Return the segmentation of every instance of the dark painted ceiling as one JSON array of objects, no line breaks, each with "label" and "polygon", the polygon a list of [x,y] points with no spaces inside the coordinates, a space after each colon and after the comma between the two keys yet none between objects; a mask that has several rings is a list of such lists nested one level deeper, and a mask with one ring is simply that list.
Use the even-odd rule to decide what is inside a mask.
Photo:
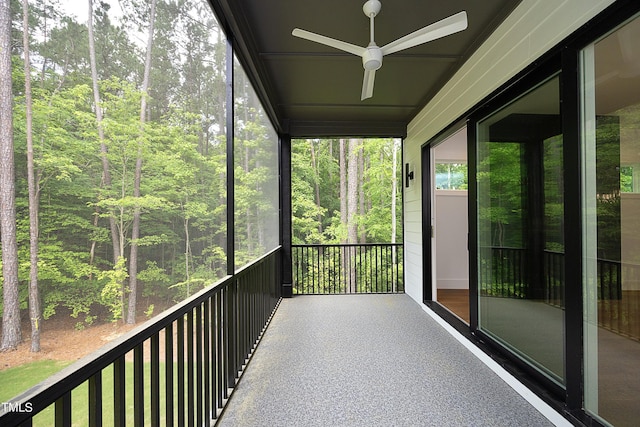
[{"label": "dark painted ceiling", "polygon": [[367,46],[369,39],[369,21],[362,11],[364,0],[211,0],[222,22],[235,35],[237,53],[278,129],[295,137],[342,136],[404,136],[407,124],[513,9],[521,0],[382,0],[382,10],[375,19],[375,41],[381,46],[423,27],[463,10],[467,12],[468,28],[462,32],[384,57],[382,68],[377,71],[373,98],[360,101],[363,73],[362,58],[292,36],[291,31],[296,27],[361,46]]}]

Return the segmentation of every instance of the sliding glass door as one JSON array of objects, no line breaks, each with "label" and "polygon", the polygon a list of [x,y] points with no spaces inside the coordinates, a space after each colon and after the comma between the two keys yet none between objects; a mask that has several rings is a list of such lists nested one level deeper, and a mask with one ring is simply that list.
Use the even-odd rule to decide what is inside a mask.
[{"label": "sliding glass door", "polygon": [[563,144],[560,110],[560,77],[556,76],[543,82],[529,91],[501,106],[476,123],[477,237],[478,329],[500,343],[507,349],[559,385],[564,385],[564,195],[562,154]]},{"label": "sliding glass door", "polygon": [[582,54],[583,184],[583,201],[584,353],[585,408],[592,414],[616,426],[636,425],[640,419],[640,268],[640,47],[640,18],[636,17],[625,25],[584,49]]}]

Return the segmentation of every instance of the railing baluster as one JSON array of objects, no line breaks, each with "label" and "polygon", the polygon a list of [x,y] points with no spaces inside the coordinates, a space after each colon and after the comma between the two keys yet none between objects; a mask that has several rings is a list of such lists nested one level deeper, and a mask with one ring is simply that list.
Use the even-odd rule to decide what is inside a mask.
[{"label": "railing baluster", "polygon": [[237,297],[239,322],[238,323],[238,337],[239,337],[236,348],[236,362],[237,370],[240,371],[245,361],[245,355],[247,351],[248,343],[248,335],[247,331],[248,325],[248,302],[249,290],[251,283],[249,278],[246,273],[240,278],[241,282],[238,287],[238,295]]},{"label": "railing baluster", "polygon": [[55,427],[71,427],[72,419],[71,407],[72,407],[71,393],[70,391],[66,393],[55,402]]},{"label": "railing baluster", "polygon": [[187,332],[186,336],[187,348],[187,368],[186,372],[187,380],[187,425],[190,427],[194,427],[194,414],[195,410],[194,406],[195,400],[194,391],[194,318],[195,310],[192,310],[187,313]]},{"label": "railing baluster", "polygon": [[[234,351],[235,343],[234,339],[236,326],[231,313],[233,296],[229,287],[226,287],[224,293],[224,309],[225,329],[225,341],[224,345],[225,349],[225,360],[224,362],[226,375],[225,382],[225,389],[224,396],[226,399],[229,395],[227,390],[235,385],[235,375],[233,371],[235,369],[234,362],[235,358]],[[237,286],[237,279],[235,279],[234,287]]]},{"label": "railing baluster", "polygon": [[173,332],[174,328],[173,327],[174,323],[172,322],[167,325],[164,330],[165,336],[165,396],[166,420],[166,426],[174,426],[174,356],[173,343],[174,339]]},{"label": "railing baluster", "polygon": [[126,425],[125,377],[125,363],[124,354],[113,362],[114,388],[114,425],[118,426],[122,426]]},{"label": "railing baluster", "polygon": [[203,336],[203,353],[202,357],[204,366],[203,367],[203,389],[204,393],[203,400],[203,405],[204,420],[208,424],[212,417],[211,413],[212,395],[211,390],[212,386],[211,371],[211,364],[213,357],[211,349],[211,343],[214,342],[211,338],[213,337],[212,317],[211,309],[212,299],[208,298],[204,303]]},{"label": "railing baluster", "polygon": [[195,373],[196,401],[196,425],[200,426],[203,425],[203,335],[202,303],[196,306],[196,317],[195,321],[196,331],[195,349],[196,367]]},{"label": "railing baluster", "polygon": [[99,371],[89,379],[89,388],[88,392],[89,394],[88,398],[89,418],[89,426],[102,427],[102,371]]},{"label": "railing baluster", "polygon": [[184,315],[177,319],[177,423],[178,427],[184,427],[185,423],[185,350]]},{"label": "railing baluster", "polygon": [[140,427],[144,426],[144,359],[143,344],[141,343],[134,348],[133,387],[134,385],[134,424],[136,427]]},{"label": "railing baluster", "polygon": [[215,294],[216,300],[216,307],[217,305],[216,314],[217,318],[216,320],[217,352],[217,366],[216,370],[217,382],[217,408],[222,408],[224,398],[226,397],[225,386],[226,385],[224,371],[225,373],[224,358],[225,351],[224,347],[223,318],[222,316],[223,312],[223,290],[221,290]]},{"label": "railing baluster", "polygon": [[151,338],[150,343],[150,377],[151,385],[150,389],[151,419],[151,425],[160,425],[160,382],[159,351],[159,333],[155,333]]}]

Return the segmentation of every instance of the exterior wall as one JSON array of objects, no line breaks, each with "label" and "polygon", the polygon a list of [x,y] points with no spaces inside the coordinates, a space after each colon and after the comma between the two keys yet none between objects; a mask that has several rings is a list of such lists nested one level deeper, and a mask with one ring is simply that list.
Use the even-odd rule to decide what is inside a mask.
[{"label": "exterior wall", "polygon": [[613,0],[524,0],[420,113],[409,124],[404,145],[404,163],[411,163],[416,177],[405,191],[404,201],[405,228],[405,268],[406,292],[418,302],[422,302],[422,252],[421,167],[420,162],[421,146],[436,135],[523,69],[614,2]]}]

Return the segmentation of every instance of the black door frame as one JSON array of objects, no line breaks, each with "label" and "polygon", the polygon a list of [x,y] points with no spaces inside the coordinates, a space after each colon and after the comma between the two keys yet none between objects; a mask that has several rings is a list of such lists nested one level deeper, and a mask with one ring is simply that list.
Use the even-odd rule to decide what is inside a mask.
[{"label": "black door frame", "polygon": [[[433,210],[432,202],[433,192],[431,152],[435,147],[463,129],[467,127],[467,154],[469,149],[469,133],[467,119],[464,118],[453,123],[426,143],[421,146],[421,179],[422,193],[421,197],[422,217],[422,301],[441,317],[462,334],[470,339],[470,325],[465,322],[446,308],[433,298],[433,252],[432,248],[433,240],[433,226],[431,222]],[[471,280],[470,283],[469,295],[470,301],[470,318],[473,323],[473,314],[471,304],[474,292],[471,288]],[[469,156],[466,162],[469,168]],[[468,267],[471,268],[471,262]]]},{"label": "black door frame", "polygon": [[433,228],[431,223],[432,211],[432,204],[431,202],[433,193],[432,189],[431,170],[431,157],[432,143],[427,143],[421,147],[421,161],[422,211],[422,251],[423,257],[422,261],[423,267],[423,303],[430,305],[433,303],[433,291],[432,248]]}]

